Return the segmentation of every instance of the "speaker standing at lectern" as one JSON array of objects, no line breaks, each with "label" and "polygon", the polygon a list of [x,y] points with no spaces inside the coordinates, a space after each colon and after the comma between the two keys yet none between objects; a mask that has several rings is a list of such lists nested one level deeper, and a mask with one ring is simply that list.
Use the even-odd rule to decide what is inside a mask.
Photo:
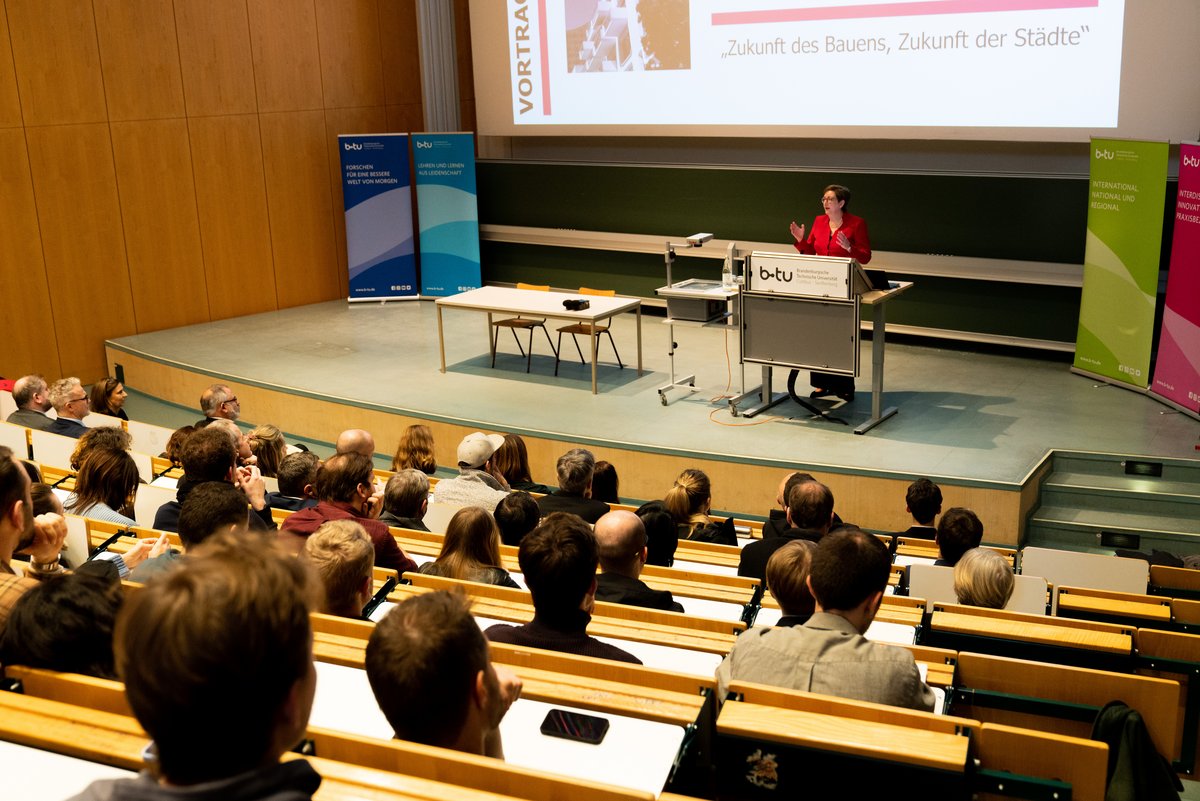
[{"label": "speaker standing at lectern", "polygon": [[[866,221],[846,211],[852,194],[846,186],[830,185],[823,190],[821,201],[825,213],[815,218],[807,234],[804,226],[792,221],[790,227],[796,249],[802,254],[853,258],[865,266],[870,260],[872,255]],[[810,382],[814,389],[809,397],[816,398],[835,395],[847,401],[854,400],[854,377],[812,372]]]}]

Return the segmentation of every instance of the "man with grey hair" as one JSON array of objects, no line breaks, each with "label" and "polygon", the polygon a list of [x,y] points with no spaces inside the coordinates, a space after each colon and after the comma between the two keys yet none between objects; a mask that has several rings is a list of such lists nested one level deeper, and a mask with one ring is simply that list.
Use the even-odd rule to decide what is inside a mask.
[{"label": "man with grey hair", "polygon": [[465,437],[458,447],[457,456],[460,475],[452,479],[439,481],[432,496],[435,503],[456,506],[478,506],[491,513],[509,491],[509,486],[493,463],[492,458],[497,449],[504,443],[502,435],[475,432]]},{"label": "man with grey hair", "polygon": [[211,425],[227,432],[234,444],[237,454],[237,462],[239,466],[248,466],[257,464],[257,458],[254,454],[247,438],[241,428],[230,419],[217,418],[211,421]]},{"label": "man with grey hair", "polygon": [[349,429],[342,432],[338,437],[335,444],[336,453],[340,454],[351,453],[359,453],[370,459],[374,457],[375,451],[375,441],[371,433],[362,429]]},{"label": "man with grey hair", "polygon": [[385,488],[383,503],[384,510],[378,518],[389,526],[428,532],[428,527],[422,522],[427,511],[430,485],[428,478],[423,472],[410,468],[398,472],[391,476]]},{"label": "man with grey hair", "polygon": [[196,427],[201,428],[206,426],[216,419],[225,419],[236,421],[240,415],[240,404],[238,399],[227,385],[221,384],[211,384],[202,394],[200,401],[200,407],[205,417],[196,423]]},{"label": "man with grey hair", "polygon": [[647,557],[647,536],[641,518],[628,510],[613,510],[602,516],[595,524],[594,531],[598,546],[600,573],[597,578],[596,600],[679,612],[684,612],[683,606],[674,601],[671,591],[652,589],[639,579]]},{"label": "man with grey hair", "polygon": [[54,420],[45,414],[52,406],[49,397],[47,384],[43,376],[35,374],[21,377],[14,382],[12,396],[18,409],[8,416],[6,422],[40,430],[47,430]]},{"label": "man with grey hair", "polygon": [[557,470],[559,490],[538,499],[540,515],[544,518],[554,512],[566,512],[575,514],[592,524],[609,511],[608,504],[590,498],[591,484],[595,466],[595,459],[592,453],[585,449],[575,448],[560,456],[557,462]]},{"label": "man with grey hair", "polygon": [[88,429],[81,421],[89,413],[88,394],[83,388],[79,379],[75,377],[67,377],[54,382],[50,387],[48,393],[50,402],[55,408],[57,419],[44,430],[49,432],[79,439]]}]

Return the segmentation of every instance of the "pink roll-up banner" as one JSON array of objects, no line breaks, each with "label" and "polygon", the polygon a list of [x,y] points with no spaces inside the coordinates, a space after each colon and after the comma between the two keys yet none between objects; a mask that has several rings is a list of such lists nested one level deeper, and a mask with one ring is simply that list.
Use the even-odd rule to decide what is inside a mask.
[{"label": "pink roll-up banner", "polygon": [[1154,378],[1150,391],[1174,406],[1200,418],[1200,144],[1185,143],[1181,145],[1178,191],[1165,308]]}]

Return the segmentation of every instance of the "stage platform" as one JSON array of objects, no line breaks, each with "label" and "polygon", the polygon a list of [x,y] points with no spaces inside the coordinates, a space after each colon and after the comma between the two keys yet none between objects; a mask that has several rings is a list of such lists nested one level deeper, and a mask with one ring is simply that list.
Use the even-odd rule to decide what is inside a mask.
[{"label": "stage platform", "polygon": [[[581,444],[618,467],[623,498],[661,498],[683,467],[700,466],[714,479],[714,508],[766,514],[784,470],[807,469],[832,486],[841,517],[878,530],[907,528],[903,490],[915,476],[929,476],[943,485],[947,506],[967,506],[981,513],[990,543],[1015,543],[1037,492],[1032,479],[1050,448],[1193,458],[1200,424],[1144,396],[1073,375],[1062,359],[980,353],[908,342],[888,342],[884,404],[898,406],[899,414],[861,437],[852,428],[870,416],[870,341],[864,343],[858,397],[835,411],[849,427],[818,420],[789,400],[751,420],[731,416],[722,397],[742,390],[737,334],[709,328],[675,327],[677,374],[695,374],[700,392],[670,391],[664,407],[656,389],[668,382],[668,328],[658,316],[643,317],[644,375],[637,376],[635,318],[631,313],[617,318],[613,330],[625,369],[618,369],[606,339],[600,345],[599,395],[590,393],[590,373],[565,335],[558,377],[545,336],[536,331],[531,374],[508,332],[502,330],[495,369],[490,367],[485,314],[445,309],[447,373],[440,373],[434,302],[350,303],[337,301],[107,341],[109,367],[137,391],[195,411],[201,389],[216,380],[228,382],[240,397],[244,423],[272,422],[291,433],[328,443],[349,426],[372,430],[381,453],[393,451],[399,432],[411,422],[427,422],[434,430],[440,465],[453,465],[455,446],[463,434],[477,430],[519,433],[527,439],[535,479],[554,484],[554,459],[568,447]],[[761,369],[750,364],[745,371],[747,389],[758,385]],[[786,371],[776,371],[775,389],[785,390]],[[197,415],[180,411],[182,423]],[[556,320],[546,324],[554,339]]]}]

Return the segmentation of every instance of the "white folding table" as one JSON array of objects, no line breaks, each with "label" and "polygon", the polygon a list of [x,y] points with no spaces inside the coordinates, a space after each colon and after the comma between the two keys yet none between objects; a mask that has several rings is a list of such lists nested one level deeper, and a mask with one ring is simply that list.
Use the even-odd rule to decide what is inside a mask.
[{"label": "white folding table", "polygon": [[[641,299],[590,295],[582,296],[576,293],[550,292],[509,287],[486,286],[436,300],[441,372],[446,373],[446,364],[443,325],[443,308],[454,308],[486,312],[488,319],[488,334],[489,350],[494,357],[494,346],[491,331],[494,314],[521,315],[565,320],[575,323],[587,323],[592,325],[591,346],[591,367],[592,393],[597,394],[597,360],[598,336],[595,325],[624,312],[635,312],[637,317],[637,374],[642,376]],[[562,302],[569,299],[586,299],[590,308],[578,311],[568,311]]]}]

